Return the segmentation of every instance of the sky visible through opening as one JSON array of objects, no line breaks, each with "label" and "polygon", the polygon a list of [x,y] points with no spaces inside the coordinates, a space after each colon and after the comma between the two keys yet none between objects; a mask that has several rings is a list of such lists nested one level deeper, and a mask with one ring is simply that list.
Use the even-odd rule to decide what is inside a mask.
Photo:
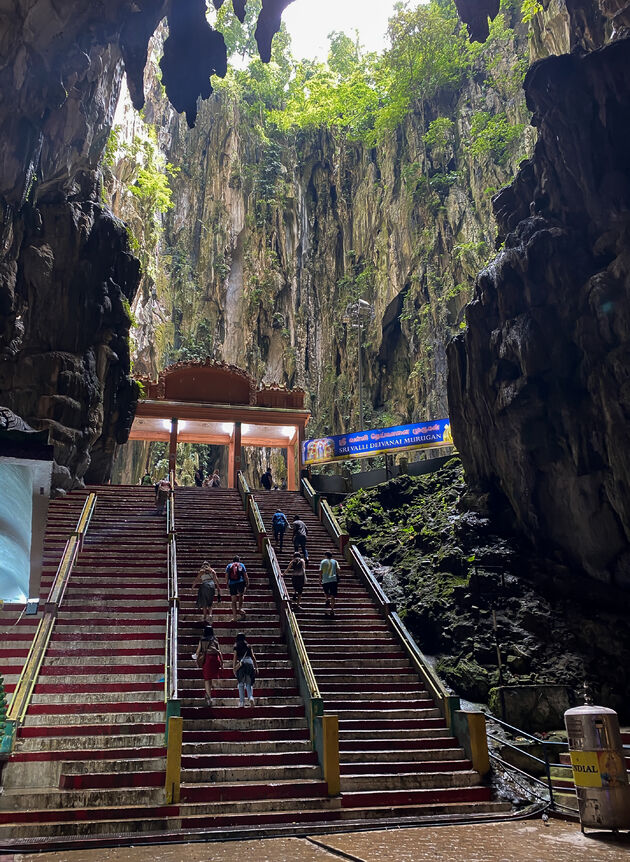
[{"label": "sky visible through opening", "polygon": [[295,0],[284,12],[283,17],[292,39],[292,49],[294,56],[300,59],[316,57],[321,60],[325,60],[328,52],[328,33],[334,30],[351,34],[358,29],[360,41],[368,51],[382,51],[386,46],[386,32],[388,19],[392,16],[396,0]]}]

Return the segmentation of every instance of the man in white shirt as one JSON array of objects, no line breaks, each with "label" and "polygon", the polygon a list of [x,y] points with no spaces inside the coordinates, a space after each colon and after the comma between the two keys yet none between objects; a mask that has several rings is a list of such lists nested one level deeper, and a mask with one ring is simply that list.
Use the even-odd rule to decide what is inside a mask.
[{"label": "man in white shirt", "polygon": [[331,608],[328,614],[331,617],[335,615],[335,604],[337,595],[338,581],[339,565],[330,552],[327,552],[325,557],[320,564],[320,570],[323,590],[327,597],[326,602],[326,606]]}]

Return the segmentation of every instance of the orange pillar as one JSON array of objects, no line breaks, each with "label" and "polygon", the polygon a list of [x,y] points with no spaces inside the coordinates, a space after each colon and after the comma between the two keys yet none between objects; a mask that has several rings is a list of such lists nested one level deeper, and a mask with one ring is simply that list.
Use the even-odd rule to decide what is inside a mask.
[{"label": "orange pillar", "polygon": [[241,468],[241,421],[235,422],[233,441],[234,453],[233,477],[234,487],[237,487],[237,475]]},{"label": "orange pillar", "polygon": [[178,419],[174,416],[171,421],[171,428],[169,446],[169,473],[176,470],[177,445],[178,431]]},{"label": "orange pillar", "polygon": [[235,462],[235,446],[234,433],[233,431],[229,442],[228,459],[228,487],[232,488],[236,487],[235,480],[235,472],[234,468]]},{"label": "orange pillar", "polygon": [[301,484],[301,478],[302,470],[304,466],[303,461],[303,445],[305,438],[305,429],[303,425],[299,425],[298,430],[298,467],[299,481]]},{"label": "orange pillar", "polygon": [[292,443],[287,446],[287,489],[290,491],[297,491],[295,462],[296,458],[295,446],[295,442]]}]

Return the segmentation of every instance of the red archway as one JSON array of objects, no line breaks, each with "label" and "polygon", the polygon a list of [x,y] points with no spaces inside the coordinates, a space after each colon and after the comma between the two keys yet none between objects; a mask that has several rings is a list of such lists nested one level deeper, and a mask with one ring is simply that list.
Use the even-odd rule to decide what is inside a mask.
[{"label": "red archway", "polygon": [[174,470],[178,442],[188,442],[227,445],[229,449],[228,487],[236,487],[236,474],[241,468],[241,447],[246,446],[265,446],[287,449],[287,485],[290,490],[297,490],[297,476],[301,467],[301,451],[310,412],[304,409],[304,391],[276,385],[257,386],[254,380],[243,370],[231,365],[208,360],[181,362],[163,369],[156,381],[140,379],[145,395],[139,402],[129,439],[169,441],[169,467]]}]

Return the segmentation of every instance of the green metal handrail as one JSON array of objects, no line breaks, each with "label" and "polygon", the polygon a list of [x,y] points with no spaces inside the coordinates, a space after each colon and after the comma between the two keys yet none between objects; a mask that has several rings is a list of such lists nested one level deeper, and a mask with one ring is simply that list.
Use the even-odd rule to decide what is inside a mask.
[{"label": "green metal handrail", "polygon": [[244,505],[251,516],[250,521],[271,576],[272,587],[280,610],[281,627],[285,635],[290,656],[297,675],[298,687],[304,703],[311,741],[329,788],[329,795],[337,795],[339,791],[340,773],[338,743],[338,717],[334,715],[324,715],[324,705],[314,672],[303,640],[297,619],[291,608],[289,594],[274,550],[267,536],[258,505],[250,493]]},{"label": "green metal handrail", "polygon": [[449,694],[397,613],[395,602],[391,601],[378,582],[357,547],[353,544],[346,547],[346,557],[364,582],[388,623],[395,634],[446,720],[449,727],[453,726],[454,714],[460,707],[460,699],[456,696]]},{"label": "green metal handrail", "polygon": [[344,553],[345,548],[349,541],[349,536],[342,529],[330,505],[326,499],[320,498],[320,515],[322,522],[329,534],[337,544],[341,553]]},{"label": "green metal handrail", "polygon": [[312,486],[308,479],[302,478],[300,485],[301,492],[311,507],[315,514],[319,516],[319,494]]},{"label": "green metal handrail", "polygon": [[68,582],[78,555],[82,547],[84,537],[90,524],[97,500],[96,494],[90,493],[87,497],[75,529],[66,544],[54,579],[45,604],[43,616],[40,620],[19,678],[7,714],[7,720],[0,747],[0,753],[9,754],[13,748],[18,727],[24,721],[54,627],[59,608],[62,604]]},{"label": "green metal handrail", "polygon": [[311,697],[316,698],[322,698],[318,686],[303,640],[297,619],[291,609],[289,595],[275,551],[268,541],[265,545],[265,556],[274,581],[276,590],[279,595],[287,620],[296,651]]},{"label": "green metal handrail", "polygon": [[257,503],[251,495],[249,497],[249,519],[257,538],[261,536],[266,536],[266,529],[264,525],[264,522]]},{"label": "green metal handrail", "polygon": [[247,498],[251,493],[247,482],[243,473],[240,470],[237,474],[237,484],[243,507],[246,508],[247,504],[246,502]]}]

